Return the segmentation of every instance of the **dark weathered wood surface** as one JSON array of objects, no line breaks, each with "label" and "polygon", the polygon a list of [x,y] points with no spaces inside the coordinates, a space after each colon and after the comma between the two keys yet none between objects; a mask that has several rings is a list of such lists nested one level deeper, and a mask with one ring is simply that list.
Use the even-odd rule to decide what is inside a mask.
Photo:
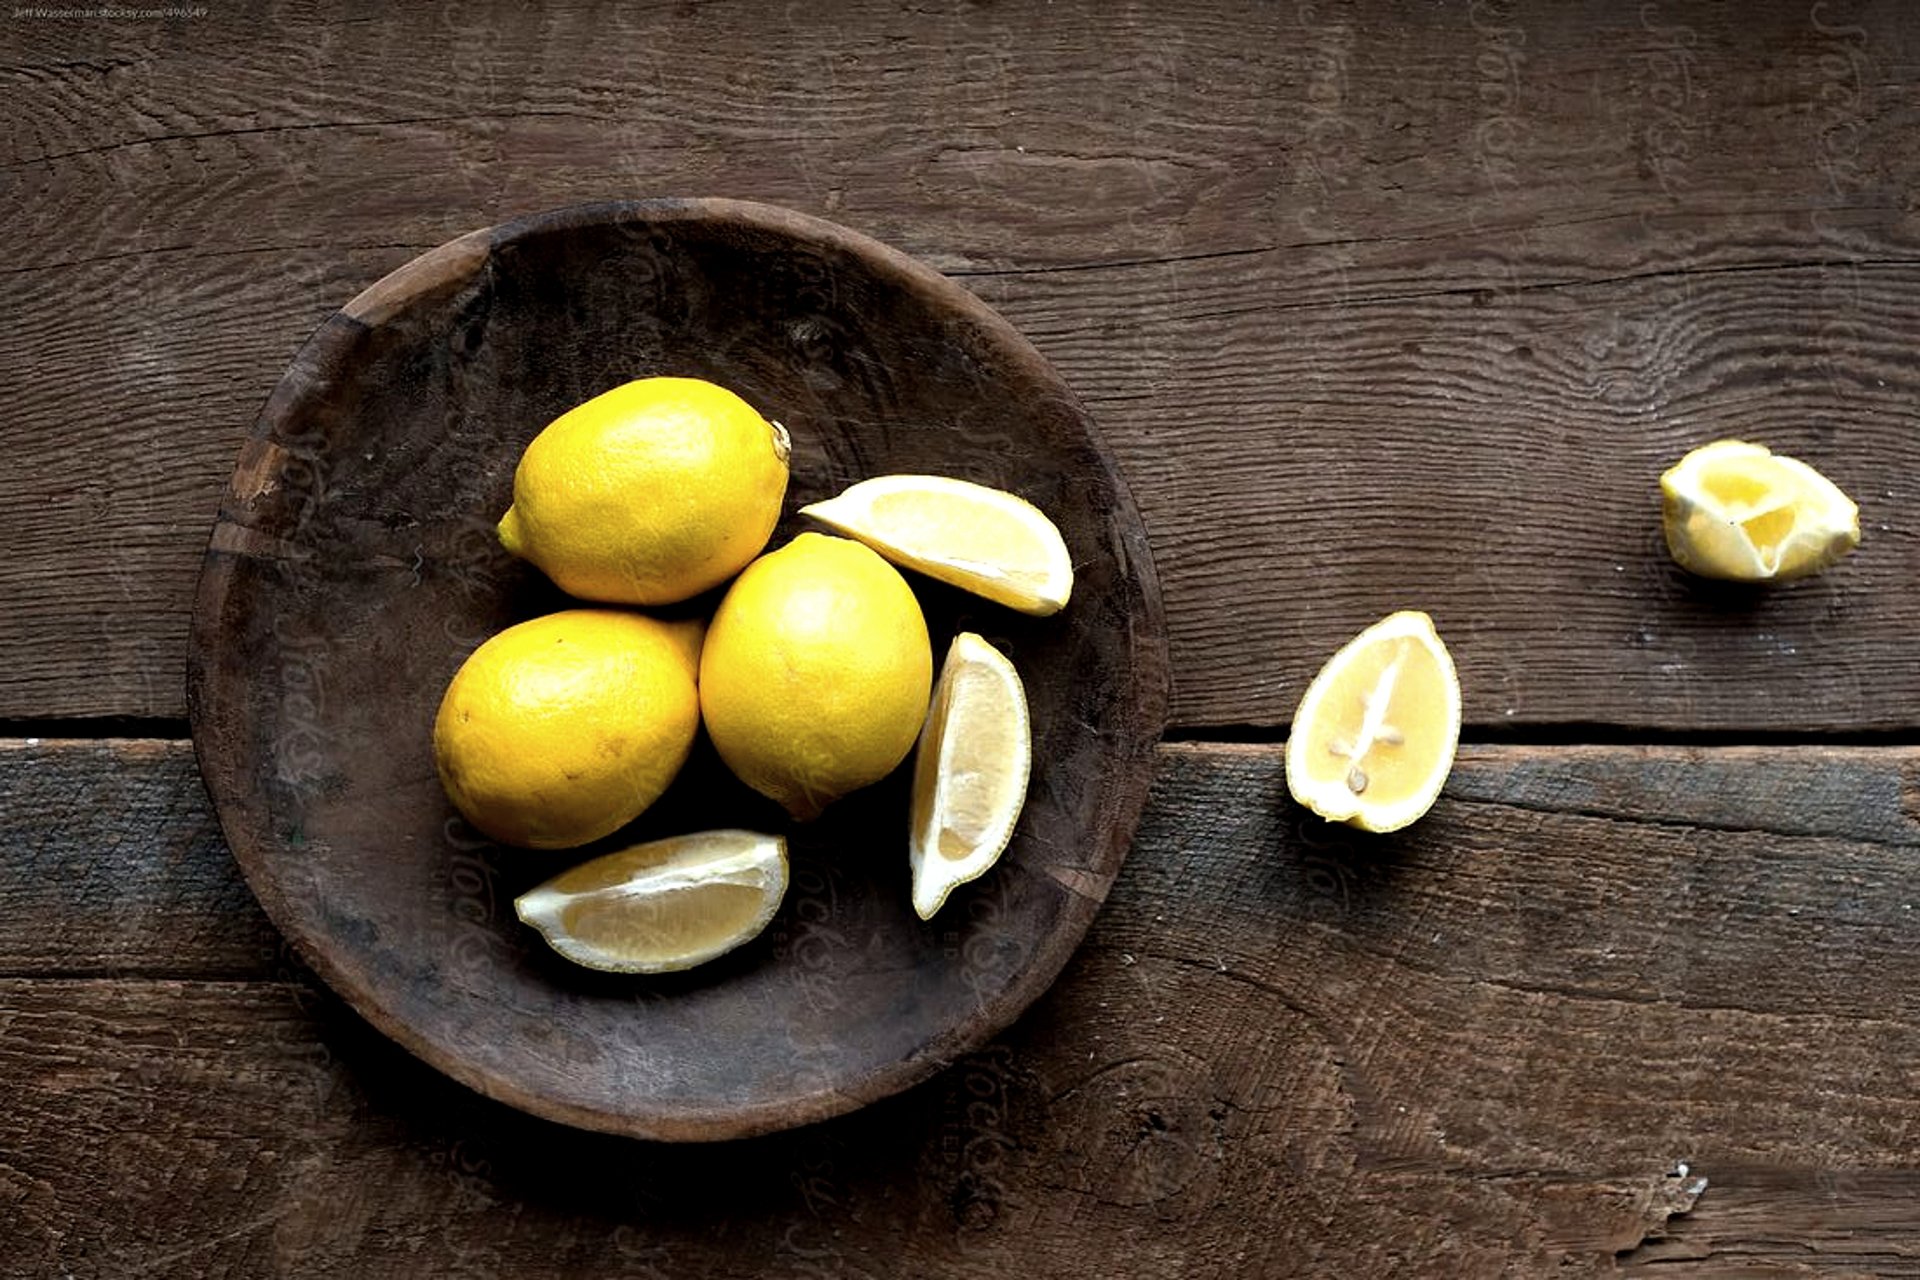
[{"label": "dark weathered wood surface", "polygon": [[[1920,339],[1920,11],[1903,0],[1516,4],[1501,0],[896,3],[383,6],[211,6],[196,19],[0,17],[0,528],[4,526],[0,778],[0,1276],[517,1275],[1920,1275],[1920,847],[1917,343]],[[1050,994],[994,1045],[909,1093],[818,1127],[716,1148],[654,1147],[557,1128],[471,1095],[384,1040],[295,963],[238,878],[183,742],[53,741],[113,727],[179,736],[192,582],[240,442],[295,349],[344,300],[422,250],[472,228],[575,201],[665,194],[746,196],[833,218],[946,270],[1017,324],[1090,407],[1141,506],[1166,595],[1182,743],[1164,748],[1146,825],[1085,945]],[[1433,818],[1389,842],[1332,837],[1285,802],[1276,741],[1314,665],[1358,626],[1400,605],[1432,609],[1461,663],[1471,739],[1561,744],[1469,747]],[[1654,477],[1688,444],[1747,434],[1815,460],[1861,501],[1867,543],[1837,573],[1771,596],[1698,588],[1665,566],[1654,523]]]},{"label": "dark weathered wood surface", "polygon": [[[1804,4],[1206,3],[1127,7],[1019,2],[950,12],[854,0],[798,15],[754,5],[551,6],[537,19],[505,4],[410,12],[275,5],[176,22],[15,20],[0,35],[0,214],[9,231],[0,355],[12,463],[0,478],[0,517],[10,529],[0,715],[180,715],[187,602],[212,510],[245,430],[296,346],[329,311],[387,270],[461,231],[577,200],[669,194],[749,196],[829,216],[951,270],[1025,329],[1093,409],[1134,484],[1167,585],[1179,724],[1283,724],[1329,641],[1398,606],[1428,607],[1456,642],[1473,723],[1842,730],[1912,725],[1920,713],[1920,664],[1890,662],[1918,627],[1920,436],[1912,427],[1920,317],[1910,70],[1920,59],[1920,25],[1905,2]],[[1654,477],[1690,443],[1744,433],[1811,456],[1862,501],[1869,552],[1835,576],[1758,603],[1694,588],[1667,567],[1652,526]]]},{"label": "dark weathered wood surface", "polygon": [[[1920,1273],[1920,1015],[1912,872],[1920,853],[1920,750],[1469,748],[1430,820],[1387,842],[1335,834],[1286,803],[1277,747],[1167,746],[1136,853],[1063,981],[1011,1033],[922,1088],[841,1119],[769,1139],[695,1148],[637,1145],[548,1125],[466,1093],[380,1038],[280,954],[230,864],[194,856],[148,865],[143,842],[192,850],[212,823],[179,745],[52,743],[0,751],[0,783],[37,813],[134,792],[145,823],[9,821],[3,912],[77,940],[62,957],[16,924],[0,940],[0,1190],[17,1215],[15,1273],[372,1276],[393,1274],[894,1275],[1598,1274],[1672,1274],[1674,1258],[1779,1274]],[[82,955],[111,893],[125,932]]]}]

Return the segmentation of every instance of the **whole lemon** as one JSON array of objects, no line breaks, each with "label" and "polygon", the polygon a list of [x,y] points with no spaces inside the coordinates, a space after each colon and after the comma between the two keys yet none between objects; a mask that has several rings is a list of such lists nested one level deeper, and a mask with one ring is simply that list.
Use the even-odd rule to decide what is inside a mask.
[{"label": "whole lemon", "polygon": [[516,469],[512,504],[497,526],[505,549],[535,564],[566,592],[589,600],[656,606],[683,600],[728,580],[763,549],[779,517],[788,477],[789,436],[737,395],[701,378],[653,377],[623,384],[557,417],[528,445]]},{"label": "whole lemon", "polygon": [[490,638],[466,659],[443,696],[433,730],[436,764],[446,793],[469,823],[496,840],[533,848],[570,848],[606,836],[636,817],[666,790],[689,754],[699,723],[697,683],[701,627],[697,621],[672,623],[616,609],[573,609],[522,622]]},{"label": "whole lemon", "polygon": [[828,802],[889,774],[913,747],[928,710],[933,661],[926,624],[914,593],[896,569],[860,542],[806,532],[751,564],[729,588],[710,624],[701,663],[701,706],[708,732],[722,759],[741,779],[803,820],[816,817]]}]

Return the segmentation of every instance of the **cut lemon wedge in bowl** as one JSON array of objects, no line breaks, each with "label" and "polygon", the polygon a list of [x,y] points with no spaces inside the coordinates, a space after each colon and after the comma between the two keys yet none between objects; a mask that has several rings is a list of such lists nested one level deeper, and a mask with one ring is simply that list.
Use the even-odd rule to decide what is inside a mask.
[{"label": "cut lemon wedge in bowl", "polygon": [[1036,507],[1014,494],[950,477],[899,474],[876,477],[851,486],[836,497],[802,508],[802,513],[847,536],[864,542],[890,561],[1028,614],[1043,617],[1057,612],[1069,601],[1073,580],[1072,562],[1058,528]]},{"label": "cut lemon wedge in bowl", "polygon": [[538,930],[558,954],[586,967],[610,972],[655,973],[682,970],[712,959],[754,938],[771,922],[789,882],[785,839],[743,830],[718,830],[644,843],[582,863],[517,897],[514,908],[522,921]]},{"label": "cut lemon wedge in bowl", "polygon": [[1423,816],[1436,800],[1452,766],[1460,731],[1461,697],[1454,663],[1426,613],[1402,610],[1364,630],[1329,659],[1310,684],[1296,712],[1284,759],[1288,785],[1295,799],[1319,816],[1375,832],[1396,831]]},{"label": "cut lemon wedge in bowl", "polygon": [[1673,559],[1686,570],[1705,577],[1739,581],[1783,581],[1815,574],[1853,550],[1861,540],[1857,507],[1839,488],[1807,464],[1752,443],[1723,439],[1691,451],[1661,477],[1664,534]]},{"label": "cut lemon wedge in bowl", "polygon": [[943,906],[953,889],[986,873],[1006,848],[1025,799],[1031,764],[1030,720],[1023,685],[1010,661],[980,636],[963,631],[952,642],[934,691],[930,712],[916,750],[911,807],[910,853],[913,907],[922,920],[929,920]]}]

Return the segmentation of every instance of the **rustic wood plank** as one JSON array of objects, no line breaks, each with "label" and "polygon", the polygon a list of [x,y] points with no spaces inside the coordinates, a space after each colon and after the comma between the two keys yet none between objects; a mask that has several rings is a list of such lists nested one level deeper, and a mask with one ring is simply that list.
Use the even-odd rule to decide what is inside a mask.
[{"label": "rustic wood plank", "polygon": [[[891,240],[917,234],[943,266],[1025,268],[1229,251],[1303,239],[1343,242],[1449,229],[1467,212],[1475,229],[1579,216],[1602,226],[1615,253],[1658,218],[1709,195],[1719,216],[1788,211],[1787,200],[1855,196],[1828,216],[1901,211],[1899,191],[1882,186],[1907,161],[1896,76],[1915,50],[1912,14],[1898,0],[1822,5],[1587,7],[1528,12],[1508,3],[1264,5],[1253,0],[1092,16],[1086,3],[1005,3],[995,13],[941,17],[873,0],[840,0],[829,23],[729,6],[652,6],[610,15],[592,4],[549,5],[535,22],[499,0],[462,7],[457,16],[376,8],[348,17],[285,1],[181,25],[34,22],[10,26],[0,74],[23,91],[0,103],[0,172],[34,175],[8,192],[33,219],[12,266],[73,261],[71,250],[205,253],[209,229],[254,247],[337,246],[342,235],[378,225],[424,247],[477,222],[544,206],[556,187],[603,196],[685,175],[715,194],[749,194],[842,215]],[[87,182],[169,187],[188,219],[124,202],[87,202]],[[274,169],[209,189],[167,172],[169,158],[227,177],[253,159]],[[194,216],[218,213],[242,225],[216,229]]]},{"label": "rustic wood plank", "polygon": [[[1911,870],[1920,856],[1920,750],[1469,748],[1433,815],[1396,838],[1330,829],[1286,802],[1277,747],[1163,747],[1141,837],[1088,941],[1055,989],[998,1044],[922,1087],[835,1122],[741,1145],[641,1148],[544,1124],[462,1091],[399,1051],[288,966],[254,970],[272,981],[217,981],[241,952],[190,941],[258,926],[223,857],[203,844],[139,890],[182,911],[117,908],[133,935],[183,959],[107,947],[92,971],[0,978],[0,1201],[13,1206],[25,1273],[123,1273],[138,1264],[208,1275],[575,1274],[589,1265],[638,1275],[1920,1273],[1920,982]],[[111,775],[149,802],[164,836],[201,805],[180,744],[11,746],[7,789],[95,795]],[[5,917],[73,933],[90,911],[36,872],[49,864],[82,869],[80,826],[0,868]],[[146,859],[145,822],[101,849],[95,875]],[[5,933],[0,974],[28,975],[40,959]],[[222,923],[182,928],[178,917],[204,911]]]},{"label": "rustic wood plank", "polygon": [[648,1148],[548,1126],[448,1086],[301,985],[27,982],[0,981],[0,1070],[17,1102],[0,1120],[0,1190],[16,1214],[9,1258],[26,1274],[171,1272],[204,1276],[570,1275],[610,1267],[625,1275],[993,1276],[997,1274],[1211,1276],[1345,1270],[1371,1274],[1611,1273],[1614,1262],[1712,1256],[1802,1264],[1809,1275],[1877,1262],[1876,1275],[1920,1244],[1903,1207],[1920,1187],[1912,1170],[1823,1177],[1819,1170],[1735,1167],[1696,1201],[1660,1157],[1613,1174],[1417,1163],[1368,1136],[1341,1136],[1344,1114],[1306,1080],[1300,1095],[1241,1107],[1238,1089],[1195,1076],[1192,1060],[1156,1045],[1149,1056],[1094,1066],[1016,1035],[909,1095],[840,1121],[782,1136],[716,1147]]},{"label": "rustic wood plank", "polygon": [[[1340,931],[1349,911],[1365,909],[1366,944],[1438,970],[1465,954],[1468,968],[1497,980],[1561,986],[1628,1003],[1661,1001],[1684,988],[1694,1002],[1848,1009],[1872,1017],[1903,990],[1891,977],[1910,963],[1901,944],[1920,923],[1920,894],[1903,893],[1902,860],[1920,841],[1920,748],[1684,748],[1464,746],[1437,812],[1406,836],[1372,839],[1312,820],[1286,796],[1278,746],[1163,745],[1155,791],[1123,876],[1150,900],[1208,894],[1207,912],[1286,913]],[[250,978],[284,977],[285,956],[221,840],[187,742],[0,740],[0,976]],[[1394,934],[1434,896],[1445,910],[1465,914],[1460,895],[1472,898],[1472,926],[1434,942]],[[1765,950],[1756,925],[1793,944],[1792,964],[1752,971],[1749,953]],[[1603,935],[1540,948],[1542,932],[1569,919]],[[1135,917],[1111,903],[1095,927],[1103,935]],[[1262,878],[1258,894],[1236,880],[1250,868]]]},{"label": "rustic wood plank", "polygon": [[[425,246],[512,213],[610,194],[738,191],[838,218],[953,270],[1023,327],[1089,402],[1122,459],[1156,541],[1176,649],[1176,723],[1283,725],[1306,676],[1345,635],[1391,606],[1426,604],[1459,643],[1473,722],[1733,729],[1910,728],[1920,712],[1920,669],[1896,660],[1915,625],[1917,438],[1910,428],[1920,272],[1900,71],[1920,60],[1920,18],[1900,4],[1560,7],[1367,3],[1091,14],[1079,5],[1006,5],[965,19],[849,2],[822,24],[788,24],[744,6],[661,6],[620,17],[565,5],[533,23],[487,12],[333,15],[291,6],[177,24],[14,22],[0,58],[0,216],[17,229],[0,318],[0,376],[16,463],[0,479],[0,515],[12,531],[0,715],[179,715],[186,611],[205,531],[244,429],[297,343],[334,305]],[[1868,546],[1837,575],[1768,598],[1697,589],[1664,565],[1649,513],[1652,476],[1686,444],[1735,432],[1806,453],[1852,489],[1866,508]]]},{"label": "rustic wood plank", "polygon": [[286,949],[247,889],[219,831],[188,743],[145,740],[54,741],[0,739],[0,974],[45,976],[162,975],[201,977],[270,977],[285,971]]},{"label": "rustic wood plank", "polygon": [[[1619,1255],[1620,1270],[1627,1275],[1908,1276],[1920,1274],[1920,1251],[1912,1235],[1920,1190],[1912,1170],[1790,1170],[1764,1168],[1731,1168],[1713,1183],[1714,1209],[1671,1219],[1663,1234]],[[1801,1207],[1783,1219],[1782,1202]]]}]

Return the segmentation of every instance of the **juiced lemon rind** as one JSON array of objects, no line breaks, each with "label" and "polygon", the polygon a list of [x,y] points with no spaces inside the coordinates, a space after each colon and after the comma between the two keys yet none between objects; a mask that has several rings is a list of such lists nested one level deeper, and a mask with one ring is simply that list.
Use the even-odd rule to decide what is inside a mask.
[{"label": "juiced lemon rind", "polygon": [[1860,545],[1859,508],[1838,487],[1808,464],[1749,442],[1723,439],[1693,450],[1662,475],[1663,530],[1671,556],[1682,568],[1699,576],[1727,581],[1782,582],[1805,578],[1828,567]]}]

